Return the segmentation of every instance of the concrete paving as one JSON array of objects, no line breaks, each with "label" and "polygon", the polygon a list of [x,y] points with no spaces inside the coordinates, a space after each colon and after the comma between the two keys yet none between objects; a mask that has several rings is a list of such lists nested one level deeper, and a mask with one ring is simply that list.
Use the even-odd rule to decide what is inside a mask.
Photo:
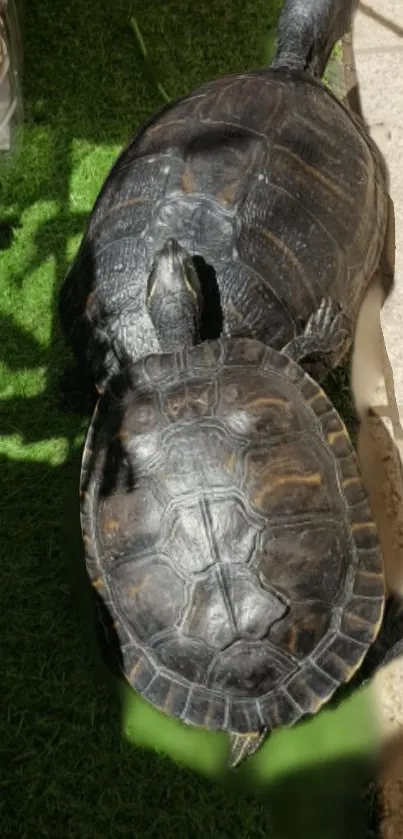
[{"label": "concrete paving", "polygon": [[[379,415],[363,433],[361,447],[372,454],[366,458],[373,503],[383,508],[381,513],[383,534],[382,547],[388,558],[387,580],[391,587],[403,594],[403,481],[402,474],[403,448],[403,153],[403,0],[367,0],[361,3],[354,25],[353,38],[356,68],[359,84],[362,111],[371,133],[386,158],[390,175],[390,193],[394,203],[395,217],[395,286],[383,309],[381,319],[384,344],[384,377],[373,395],[373,404]],[[381,720],[391,724],[397,738],[388,753],[383,755],[380,789],[382,811],[381,830],[383,839],[400,839],[403,835],[403,661],[401,658],[379,672],[374,681],[374,688],[378,693]],[[372,447],[374,440],[378,445],[378,461],[374,468],[375,451]]]},{"label": "concrete paving", "polygon": [[[394,204],[395,236],[388,250],[388,262],[394,267],[395,285],[382,310],[380,329],[379,319],[371,312],[362,315],[361,336],[361,351],[353,364],[352,381],[354,391],[358,382],[364,392],[364,403],[369,400],[377,415],[369,420],[359,442],[362,469],[377,520],[385,560],[386,580],[389,589],[403,595],[403,306],[403,20],[403,0],[366,0],[360,3],[352,35],[356,73],[358,77],[359,96],[357,102],[350,102],[351,106],[360,109],[370,131],[385,157],[390,177],[390,193]],[[344,45],[344,63],[348,65],[350,54]]]},{"label": "concrete paving", "polygon": [[[396,545],[400,541],[400,549],[394,552],[393,587],[403,595],[403,499],[403,481],[401,465],[403,460],[403,216],[403,0],[366,0],[361,3],[356,16],[353,34],[354,54],[359,87],[362,112],[371,133],[384,155],[390,173],[390,193],[394,203],[395,221],[395,286],[383,309],[381,319],[383,336],[379,332],[379,339],[383,345],[383,378],[373,396],[372,403],[382,418],[384,428],[377,437],[385,439],[385,428],[393,441],[389,454],[392,474],[384,487],[385,494],[390,497],[390,512],[387,529],[396,531]],[[380,456],[385,464],[385,451]]]},{"label": "concrete paving", "polygon": [[386,348],[393,372],[395,392],[401,422],[403,418],[403,4],[402,0],[370,0],[361,3],[356,17],[353,38],[356,66],[359,81],[362,109],[372,135],[384,154],[390,172],[390,190],[395,209],[396,243],[395,287],[382,312],[382,325]]}]

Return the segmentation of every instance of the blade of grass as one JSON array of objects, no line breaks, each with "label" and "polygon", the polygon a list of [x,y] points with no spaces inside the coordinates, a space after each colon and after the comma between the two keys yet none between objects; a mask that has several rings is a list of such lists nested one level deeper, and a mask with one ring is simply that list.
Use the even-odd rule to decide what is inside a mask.
[{"label": "blade of grass", "polygon": [[131,26],[144,64],[145,73],[149,79],[156,87],[166,103],[170,103],[172,99],[167,92],[162,84],[158,79],[155,71],[149,59],[147,49],[135,17],[133,15],[130,19]]}]

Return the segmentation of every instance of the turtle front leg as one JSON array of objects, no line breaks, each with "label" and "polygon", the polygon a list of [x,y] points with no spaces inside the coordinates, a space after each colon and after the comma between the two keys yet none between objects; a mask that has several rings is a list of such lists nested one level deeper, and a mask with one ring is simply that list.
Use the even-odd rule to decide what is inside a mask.
[{"label": "turtle front leg", "polygon": [[298,363],[312,356],[324,357],[325,364],[331,367],[338,363],[348,350],[351,342],[351,329],[348,319],[338,303],[330,298],[323,298],[317,311],[311,315],[302,334],[294,337],[291,341],[286,344],[282,351],[287,356]]},{"label": "turtle front leg", "polygon": [[228,759],[228,766],[231,770],[235,768],[244,760],[252,756],[261,746],[267,735],[267,728],[262,731],[256,732],[250,732],[246,734],[240,734],[231,732],[229,733],[230,745],[230,751]]}]

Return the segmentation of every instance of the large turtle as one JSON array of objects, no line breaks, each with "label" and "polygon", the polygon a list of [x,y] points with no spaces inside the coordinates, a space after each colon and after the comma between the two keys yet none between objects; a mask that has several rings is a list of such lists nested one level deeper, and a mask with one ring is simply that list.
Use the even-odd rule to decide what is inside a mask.
[{"label": "large turtle", "polygon": [[[193,725],[228,731],[231,740],[230,765],[255,751],[268,732],[316,711],[358,668],[379,629],[384,605],[383,569],[375,525],[346,428],[320,387],[292,358],[253,339],[225,337],[197,344],[200,318],[200,290],[196,276],[188,272],[178,244],[168,243],[164,256],[166,270],[153,272],[146,295],[157,334],[177,351],[150,355],[129,366],[110,380],[96,407],[85,445],[81,477],[81,518],[88,574],[102,604],[101,614],[109,641],[117,640],[119,665],[131,686],[161,710]],[[172,321],[172,304],[179,316]],[[302,351],[291,348],[296,360]]]},{"label": "large turtle", "polygon": [[[231,75],[208,83],[169,105],[146,123],[120,156],[101,189],[81,245],[62,287],[59,304],[62,326],[74,350],[81,371],[87,370],[100,389],[122,363],[161,349],[146,306],[147,281],[168,239],[174,238],[187,251],[199,276],[205,303],[201,338],[236,335],[256,338],[278,349],[295,340],[319,380],[327,369],[338,364],[348,350],[363,297],[379,265],[388,225],[388,185],[384,161],[364,126],[315,76],[321,76],[335,40],[347,29],[357,0],[286,0],[280,21],[277,53],[271,68]],[[309,342],[302,336],[310,318]]]}]

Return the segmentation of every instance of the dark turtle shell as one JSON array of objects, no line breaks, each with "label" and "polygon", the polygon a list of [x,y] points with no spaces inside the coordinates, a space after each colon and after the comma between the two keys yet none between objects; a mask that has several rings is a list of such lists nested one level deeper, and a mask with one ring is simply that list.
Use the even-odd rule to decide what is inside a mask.
[{"label": "dark turtle shell", "polygon": [[272,70],[261,70],[217,79],[165,108],[145,125],[115,163],[97,199],[82,245],[65,281],[60,300],[61,322],[82,365],[88,363],[98,383],[117,370],[119,356],[134,360],[159,349],[145,303],[147,279],[156,253],[168,238],[174,238],[197,259],[207,302],[202,338],[216,338],[221,332],[254,337],[278,349],[301,332],[323,297],[335,299],[349,318],[352,333],[363,295],[379,263],[387,222],[387,177],[382,157],[362,124],[321,83],[306,74]]},{"label": "dark turtle shell", "polygon": [[112,381],[100,401],[87,437],[81,476],[81,511],[88,575],[112,618],[120,646],[121,666],[128,682],[155,706],[187,723],[241,734],[293,723],[303,715],[315,712],[357,669],[379,629],[385,597],[382,564],[375,526],[346,428],[320,387],[293,362],[257,341],[240,338],[207,342],[183,353],[151,356],[138,362]]}]

